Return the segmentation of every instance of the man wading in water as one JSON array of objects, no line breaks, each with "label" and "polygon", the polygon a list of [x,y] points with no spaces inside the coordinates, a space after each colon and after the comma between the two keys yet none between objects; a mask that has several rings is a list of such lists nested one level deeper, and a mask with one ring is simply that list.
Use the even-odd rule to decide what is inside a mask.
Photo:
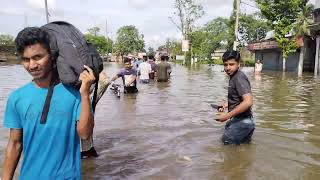
[{"label": "man wading in water", "polygon": [[[24,67],[33,78],[31,82],[13,92],[8,99],[4,116],[4,127],[10,129],[9,141],[6,149],[6,153],[3,166],[2,180],[8,180],[12,179],[22,153],[23,152],[22,164],[18,179],[22,180],[41,179],[41,180],[52,179],[72,179],[76,180],[81,179],[80,139],[87,139],[92,135],[94,123],[90,99],[90,86],[94,83],[95,79],[93,72],[89,67],[85,66],[85,70],[80,74],[81,86],[79,91],[70,87],[68,87],[57,81],[55,74],[55,63],[51,55],[49,44],[49,35],[41,29],[36,27],[30,27],[20,31],[15,41],[18,54]],[[40,122],[43,106],[45,102],[49,86],[55,81],[54,92],[51,99],[50,110],[44,123]]]},{"label": "man wading in water", "polygon": [[231,50],[224,53],[222,58],[224,65],[224,70],[229,77],[230,77],[228,89],[228,102],[226,102],[218,109],[221,113],[228,107],[228,113],[220,114],[216,119],[217,121],[222,122],[229,120],[226,124],[224,133],[222,137],[223,144],[234,144],[249,143],[253,134],[255,127],[251,110],[251,106],[253,105],[253,100],[250,83],[247,77],[244,73],[239,70],[240,64],[240,53],[236,51]]},{"label": "man wading in water", "polygon": [[130,93],[136,93],[138,92],[136,79],[137,77],[137,72],[136,70],[132,68],[131,59],[130,59],[126,57],[124,59],[124,64],[125,68],[121,69],[120,72],[119,72],[113,77],[111,81],[113,82],[117,79],[121,77],[123,81],[124,88],[124,92],[125,94]]}]

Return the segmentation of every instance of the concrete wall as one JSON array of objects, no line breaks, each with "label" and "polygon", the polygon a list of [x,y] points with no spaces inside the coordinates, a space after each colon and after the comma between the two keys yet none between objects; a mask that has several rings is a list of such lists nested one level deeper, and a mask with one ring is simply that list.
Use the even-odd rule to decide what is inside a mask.
[{"label": "concrete wall", "polygon": [[[282,71],[283,61],[282,55],[281,51],[277,50],[261,50],[263,51],[258,51],[257,50],[255,60],[260,59],[263,63],[264,64],[263,67],[264,70],[271,70]],[[286,71],[296,71],[298,70],[299,54],[300,56],[299,52],[294,52],[296,53],[291,53],[286,61]]]},{"label": "concrete wall", "polygon": [[282,62],[280,62],[280,60],[281,52],[276,50],[262,50],[260,51],[256,51],[255,55],[255,59],[258,60],[258,59],[262,61],[263,65],[263,69],[268,70],[281,70],[282,68]]},{"label": "concrete wall", "polygon": [[[268,50],[260,50],[255,52],[255,60],[260,59],[263,63],[263,69],[268,70],[274,70],[281,71],[282,69],[282,63],[283,63],[281,50],[279,49],[270,49]],[[304,48],[302,48],[304,51],[304,71],[309,72],[313,72],[314,68],[315,60],[315,40],[312,39],[308,37],[304,39]],[[286,62],[286,71],[297,71],[298,69],[299,58],[300,54],[300,50],[296,50],[298,51],[290,54]]]},{"label": "concrete wall", "polygon": [[315,61],[316,47],[316,41],[310,38],[305,38],[304,43],[304,67],[304,71],[309,72],[313,72],[314,70]]}]

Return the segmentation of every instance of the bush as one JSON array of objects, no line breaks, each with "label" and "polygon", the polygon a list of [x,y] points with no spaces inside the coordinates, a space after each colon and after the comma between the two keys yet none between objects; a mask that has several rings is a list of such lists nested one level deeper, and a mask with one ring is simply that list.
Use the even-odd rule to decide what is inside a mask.
[{"label": "bush", "polygon": [[254,67],[255,65],[255,60],[253,59],[243,59],[241,63],[243,65],[241,66],[248,67]]}]

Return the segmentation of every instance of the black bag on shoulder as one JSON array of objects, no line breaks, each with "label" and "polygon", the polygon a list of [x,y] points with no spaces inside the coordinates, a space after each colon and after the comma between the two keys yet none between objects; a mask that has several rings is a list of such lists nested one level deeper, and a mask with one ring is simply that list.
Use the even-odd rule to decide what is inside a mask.
[{"label": "black bag on shoulder", "polygon": [[[86,40],[84,36],[77,28],[70,24],[66,22],[61,21],[57,21],[46,24],[40,28],[44,29],[50,36],[50,47],[52,59],[54,60],[58,74],[60,82],[67,86],[71,86],[78,89],[80,88],[81,84],[79,80],[79,75],[85,70],[83,65],[86,65],[92,69],[96,78],[94,94],[92,104],[93,112],[95,109],[95,103],[97,95],[98,84],[99,78],[99,74],[103,69],[103,61],[96,49],[91,43]],[[49,88],[42,114],[40,122],[44,124],[46,120],[50,105],[51,95],[52,97],[53,89],[55,84],[53,82]]]}]

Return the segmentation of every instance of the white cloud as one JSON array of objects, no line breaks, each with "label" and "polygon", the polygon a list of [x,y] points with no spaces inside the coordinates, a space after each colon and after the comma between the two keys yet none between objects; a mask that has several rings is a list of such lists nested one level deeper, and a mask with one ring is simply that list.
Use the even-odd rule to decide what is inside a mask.
[{"label": "white cloud", "polygon": [[144,9],[147,5],[148,1],[146,0],[128,0],[129,5],[137,9]]},{"label": "white cloud", "polygon": [[[108,21],[108,33],[114,40],[116,37],[116,33],[119,28],[125,25],[132,25],[136,26],[141,34],[144,34],[146,45],[147,47],[151,46],[156,48],[160,45],[164,44],[167,38],[179,40],[181,36],[179,31],[167,17],[171,16],[176,19],[174,13],[174,0],[117,0],[119,1],[111,0],[48,0],[48,4],[51,21],[58,20],[68,21],[73,24],[83,32],[92,27],[97,26],[101,28],[101,34],[105,34],[105,28],[106,18]],[[46,23],[44,7],[45,7],[44,0],[1,0],[0,18],[1,32],[14,35],[26,24],[24,16],[27,16],[27,24],[30,26],[40,26]],[[203,5],[206,12],[205,16],[195,23],[200,26],[213,19],[219,16],[229,17],[232,9],[232,0],[196,0]]]},{"label": "white cloud", "polygon": [[19,16],[24,15],[23,11],[21,11],[21,9],[11,7],[9,8],[1,8],[0,11],[0,15],[4,15],[15,16]]},{"label": "white cloud", "polygon": [[[45,0],[26,0],[26,4],[31,8],[38,10],[41,9],[45,9]],[[48,8],[49,9],[55,9],[56,7],[56,0],[47,0]]]}]

